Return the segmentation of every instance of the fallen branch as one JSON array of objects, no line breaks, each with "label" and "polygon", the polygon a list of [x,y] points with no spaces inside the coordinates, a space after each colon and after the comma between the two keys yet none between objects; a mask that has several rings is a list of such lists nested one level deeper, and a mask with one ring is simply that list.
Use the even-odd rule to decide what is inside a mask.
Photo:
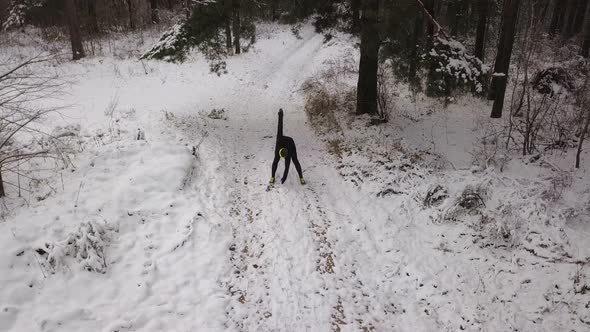
[{"label": "fallen branch", "polygon": [[440,32],[443,37],[448,40],[452,39],[448,33],[444,29],[428,11],[425,6],[423,2],[420,0],[416,0],[416,1],[423,11],[425,15],[428,19],[435,27],[435,35],[439,33]]}]

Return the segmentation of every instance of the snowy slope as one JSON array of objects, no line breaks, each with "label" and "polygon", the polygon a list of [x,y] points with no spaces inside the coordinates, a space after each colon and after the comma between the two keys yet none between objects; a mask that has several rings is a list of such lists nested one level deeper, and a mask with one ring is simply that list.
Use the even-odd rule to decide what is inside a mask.
[{"label": "snowy slope", "polygon": [[[353,47],[347,38],[326,45],[310,26],[304,26],[299,40],[285,26],[263,25],[254,51],[228,59],[229,74],[218,77],[208,73],[208,64],[197,56],[183,65],[97,58],[65,64],[61,69],[76,81],[65,100],[74,105],[55,124],[81,124],[83,151],[77,156],[75,169],[64,170],[50,197],[11,212],[0,225],[0,331],[399,331],[526,331],[589,330],[590,276],[588,238],[588,174],[575,172],[576,184],[562,193],[567,204],[540,200],[551,181],[546,172],[523,172],[517,160],[504,173],[468,169],[465,162],[469,155],[476,116],[463,117],[460,112],[473,112],[471,104],[458,107],[458,112],[390,125],[387,144],[378,144],[382,134],[361,124],[345,134],[346,140],[359,140],[357,151],[337,159],[306,121],[300,84]],[[285,134],[295,138],[307,185],[300,186],[294,168],[286,184],[268,187],[278,109],[285,109]],[[487,188],[486,209],[500,222],[484,224],[471,215],[454,215],[453,202],[467,186]],[[87,260],[88,255],[64,256],[56,248],[72,249],[67,234],[88,235],[88,224],[105,230],[97,245],[104,250],[104,262]],[[444,152],[458,170],[436,169],[410,161],[410,156],[393,148],[403,135],[415,151]],[[447,188],[449,197],[442,205],[424,207],[423,196],[434,183]],[[54,253],[59,265],[46,260],[39,247]],[[462,119],[466,122],[449,130],[436,124],[444,121],[453,124]],[[225,110],[220,120],[207,116],[212,108]],[[435,151],[421,139],[428,135],[438,144]],[[508,201],[513,212],[507,216],[491,212],[506,208]],[[518,226],[505,238],[502,224]],[[138,128],[145,134],[145,140],[135,140]],[[400,91],[399,108],[408,108]]]}]

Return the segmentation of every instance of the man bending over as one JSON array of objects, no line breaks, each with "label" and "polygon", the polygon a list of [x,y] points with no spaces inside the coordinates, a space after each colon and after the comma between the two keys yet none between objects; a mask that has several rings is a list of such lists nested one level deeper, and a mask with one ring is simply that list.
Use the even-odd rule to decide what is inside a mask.
[{"label": "man bending over", "polygon": [[296,147],[293,139],[287,136],[283,136],[283,111],[281,108],[278,113],[278,129],[274,160],[272,164],[272,174],[270,183],[275,183],[275,175],[279,160],[284,157],[285,161],[285,168],[281,183],[285,182],[287,178],[291,161],[292,159],[300,179],[301,185],[305,184],[305,181],[303,177],[301,167],[297,157]]}]

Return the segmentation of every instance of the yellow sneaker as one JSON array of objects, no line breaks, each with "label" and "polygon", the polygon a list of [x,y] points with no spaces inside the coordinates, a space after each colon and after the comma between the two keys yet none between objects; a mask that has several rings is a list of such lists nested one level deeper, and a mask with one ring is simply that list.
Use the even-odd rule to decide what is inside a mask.
[{"label": "yellow sneaker", "polygon": [[270,184],[274,184],[275,180],[275,178],[273,177],[271,177],[270,182]]},{"label": "yellow sneaker", "polygon": [[300,178],[300,182],[302,185],[306,184],[306,183],[304,179],[305,178]]}]

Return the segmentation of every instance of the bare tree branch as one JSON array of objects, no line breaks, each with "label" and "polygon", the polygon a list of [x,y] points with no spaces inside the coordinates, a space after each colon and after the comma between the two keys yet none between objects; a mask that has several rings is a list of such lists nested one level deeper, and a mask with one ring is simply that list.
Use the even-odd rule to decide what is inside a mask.
[{"label": "bare tree branch", "polygon": [[6,156],[5,158],[1,159],[0,160],[0,165],[11,162],[13,162],[25,160],[46,155],[50,152],[47,150],[42,150],[44,151],[40,151],[29,153],[25,153]]},{"label": "bare tree branch", "polygon": [[[61,144],[60,140],[38,129],[36,125],[47,113],[56,111],[60,108],[39,108],[35,106],[41,99],[52,98],[62,92],[65,82],[59,81],[57,75],[48,75],[43,72],[43,68],[30,68],[31,65],[48,61],[53,57],[38,55],[16,64],[5,72],[0,74],[0,196],[5,196],[4,184],[12,185],[2,177],[2,171],[13,172],[11,165],[16,164],[19,169],[21,162],[37,158],[50,158],[65,161],[67,157],[61,150]],[[49,140],[37,140],[40,135],[49,136]],[[17,169],[17,175],[21,177],[21,172]],[[0,65],[1,69],[7,65]]]},{"label": "bare tree branch", "polygon": [[0,81],[2,81],[7,77],[21,69],[32,64],[44,62],[48,61],[51,57],[47,56],[42,56],[39,54],[23,62],[5,73],[0,75]]}]

